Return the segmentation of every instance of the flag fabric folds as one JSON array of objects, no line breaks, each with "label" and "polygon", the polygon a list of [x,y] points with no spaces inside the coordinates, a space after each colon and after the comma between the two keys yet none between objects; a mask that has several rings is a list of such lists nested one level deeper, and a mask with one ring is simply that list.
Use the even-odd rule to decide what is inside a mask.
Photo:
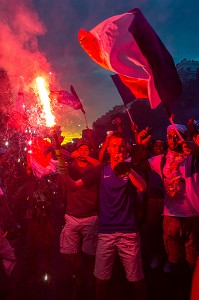
[{"label": "flag fabric folds", "polygon": [[71,84],[70,88],[70,92],[69,92],[65,90],[55,91],[51,91],[50,96],[51,97],[55,97],[59,103],[70,106],[76,110],[80,109],[84,112],[82,104],[73,86]]},{"label": "flag fabric folds", "polygon": [[80,108],[85,115],[85,111],[84,110],[81,102],[78,95],[77,94],[73,86],[71,85],[70,89],[72,94],[75,98],[78,103],[79,103],[78,108],[79,110]]},{"label": "flag fabric folds", "polygon": [[136,98],[135,96],[127,86],[123,83],[118,74],[114,74],[116,75],[111,75],[111,77],[122,99],[125,106],[135,100]]},{"label": "flag fabric folds", "polygon": [[81,45],[87,53],[93,60],[104,68],[112,72],[117,73],[120,78],[126,86],[128,86],[136,98],[148,98],[150,102],[151,108],[156,108],[162,102],[168,114],[170,115],[182,91],[182,85],[175,67],[174,62],[170,54],[153,29],[138,8],[123,14],[114,16],[102,22],[88,32],[84,28],[79,31],[78,39]]},{"label": "flag fabric folds", "polygon": [[51,173],[56,172],[58,164],[58,161],[52,159],[52,154],[51,150],[49,153],[48,149],[52,147],[52,144],[47,141],[40,138],[32,137],[31,139],[31,143],[27,152],[27,162],[28,168],[31,168],[34,175],[39,178]]},{"label": "flag fabric folds", "polygon": [[171,116],[182,92],[182,84],[176,69],[173,59],[171,55],[162,42],[156,33],[139,10],[135,9],[134,11],[136,17],[129,28],[129,32],[131,33],[143,55],[144,55],[147,60],[150,67],[153,78],[154,84],[163,105],[168,115]]}]

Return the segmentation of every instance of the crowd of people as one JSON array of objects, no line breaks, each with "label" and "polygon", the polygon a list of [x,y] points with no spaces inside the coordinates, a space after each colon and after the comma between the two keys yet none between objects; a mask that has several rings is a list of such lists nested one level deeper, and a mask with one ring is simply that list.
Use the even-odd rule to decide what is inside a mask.
[{"label": "crowd of people", "polygon": [[[117,271],[125,274],[129,298],[137,300],[160,299],[196,300],[199,294],[199,267],[199,198],[198,194],[199,176],[199,134],[193,119],[186,125],[173,123],[167,127],[167,139],[153,139],[150,128],[139,130],[133,122],[132,129],[133,144],[123,136],[121,118],[115,118],[116,131],[108,132],[104,142],[100,147],[94,143],[90,129],[84,138],[78,140],[73,150],[67,152],[67,159],[64,153],[65,149],[60,144],[61,140],[57,133],[52,134],[52,147],[45,152],[53,151],[53,156],[58,162],[57,171],[37,179],[32,172],[22,175],[22,179],[16,177],[12,186],[6,179],[5,172],[8,166],[10,153],[6,152],[1,157],[1,181],[2,185],[0,199],[1,210],[0,217],[1,234],[0,239],[0,268],[2,286],[1,293],[4,298],[11,296],[8,291],[12,285],[15,296],[19,280],[17,276],[18,265],[22,263],[15,247],[21,252],[21,246],[25,253],[24,275],[28,284],[34,285],[40,275],[44,274],[46,281],[53,279],[52,266],[55,253],[60,252],[57,257],[61,262],[63,268],[67,266],[71,274],[73,289],[71,299],[104,300],[113,298],[111,286],[115,265],[117,265]],[[172,288],[168,286],[168,294],[152,296],[150,292],[150,274],[161,266],[164,274],[172,274]],[[15,276],[15,286],[8,280]],[[20,247],[14,243],[20,236]]]}]

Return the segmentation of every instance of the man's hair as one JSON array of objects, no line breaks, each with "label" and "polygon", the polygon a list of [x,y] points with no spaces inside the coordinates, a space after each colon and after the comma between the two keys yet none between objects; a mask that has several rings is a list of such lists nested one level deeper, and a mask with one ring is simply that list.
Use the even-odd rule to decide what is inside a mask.
[{"label": "man's hair", "polygon": [[88,146],[88,147],[90,151],[90,144],[88,140],[83,138],[79,140],[76,145],[76,150],[80,147],[84,145]]},{"label": "man's hair", "polygon": [[154,145],[157,141],[158,141],[162,142],[164,147],[164,150],[168,149],[167,148],[167,144],[165,140],[161,138],[156,138],[158,139],[152,139],[151,144],[152,142],[152,149]]},{"label": "man's hair", "polygon": [[122,133],[118,131],[114,131],[112,135],[110,136],[113,137],[125,139],[123,134]]},{"label": "man's hair", "polygon": [[109,139],[109,143],[112,137],[115,138],[120,138],[124,140],[126,144],[127,142],[127,141],[123,134],[122,133],[118,131],[114,131],[110,137]]}]

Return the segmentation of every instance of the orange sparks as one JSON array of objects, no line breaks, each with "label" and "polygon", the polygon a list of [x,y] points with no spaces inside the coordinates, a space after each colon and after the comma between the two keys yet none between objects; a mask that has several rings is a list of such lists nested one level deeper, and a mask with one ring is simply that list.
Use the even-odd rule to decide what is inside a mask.
[{"label": "orange sparks", "polygon": [[39,97],[43,107],[44,117],[46,121],[46,125],[47,127],[51,127],[55,125],[55,118],[52,113],[51,111],[50,100],[48,96],[49,94],[48,89],[47,91],[45,80],[41,77],[37,77],[36,80],[38,89]]}]

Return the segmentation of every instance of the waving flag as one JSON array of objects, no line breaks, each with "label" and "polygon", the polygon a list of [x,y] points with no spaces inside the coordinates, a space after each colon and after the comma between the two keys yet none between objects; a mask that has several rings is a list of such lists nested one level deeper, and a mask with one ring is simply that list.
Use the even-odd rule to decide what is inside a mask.
[{"label": "waving flag", "polygon": [[116,75],[111,75],[111,77],[122,99],[125,106],[129,103],[130,103],[135,100],[136,100],[136,98],[135,96],[131,91],[122,81],[119,76],[120,75],[114,74]]},{"label": "waving flag", "polygon": [[114,16],[104,21],[88,32],[82,28],[79,32],[78,38],[81,45],[90,57],[97,63],[107,70],[117,73],[125,85],[129,87],[136,98],[148,98],[150,102],[151,107],[156,108],[162,102],[169,116],[173,111],[174,106],[182,91],[182,85],[175,67],[172,57],[155,32],[142,14],[139,9],[133,9],[132,11],[119,15]]},{"label": "waving flag", "polygon": [[85,113],[81,102],[73,86],[71,84],[70,89],[71,92],[69,92],[65,90],[56,91],[52,91],[50,94],[50,97],[55,97],[59,103],[70,106],[76,110],[80,109]]}]

